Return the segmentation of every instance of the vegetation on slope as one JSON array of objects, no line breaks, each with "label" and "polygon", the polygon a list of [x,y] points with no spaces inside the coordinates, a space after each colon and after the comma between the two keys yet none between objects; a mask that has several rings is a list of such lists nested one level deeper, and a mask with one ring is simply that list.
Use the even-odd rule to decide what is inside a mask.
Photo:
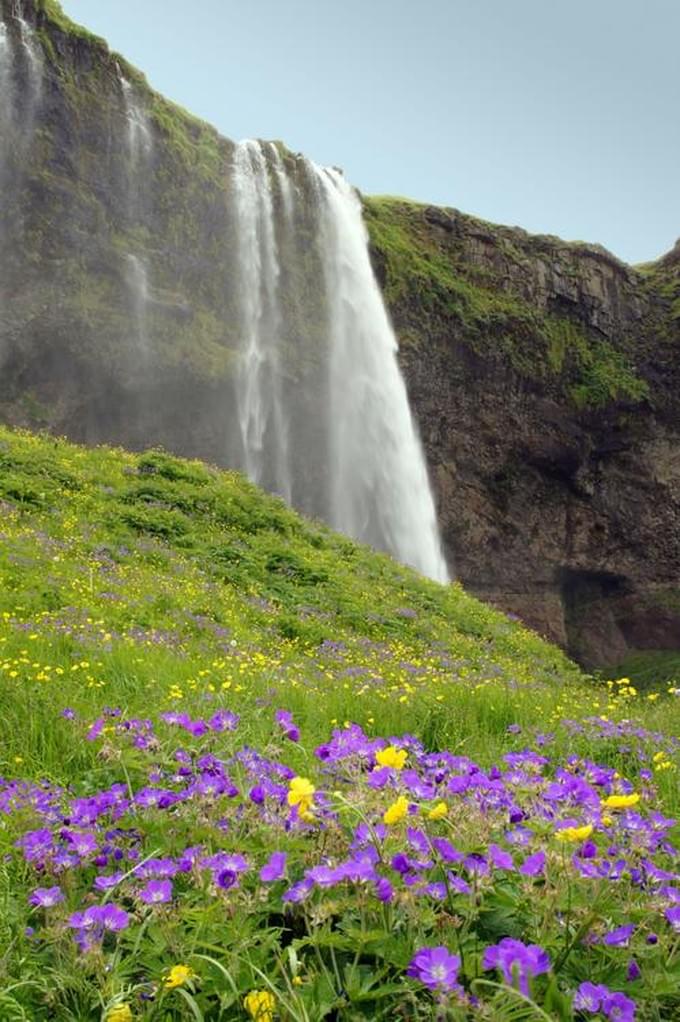
[{"label": "vegetation on slope", "polygon": [[442,587],[293,513],[239,477],[155,451],[134,455],[1,430],[0,709],[4,723],[0,788],[2,871],[0,1017],[37,1020],[316,1019],[473,1019],[670,1018],[680,1005],[673,810],[677,807],[677,742],[661,733],[678,729],[677,703],[664,692],[640,699],[625,680],[598,684],[582,677],[557,649],[451,586]]},{"label": "vegetation on slope", "polygon": [[[554,381],[577,406],[602,406],[617,398],[637,402],[648,395],[647,383],[638,376],[625,349],[595,335],[574,319],[545,311],[510,286],[505,278],[449,243],[445,244],[423,215],[425,207],[419,203],[388,197],[364,197],[365,216],[372,243],[383,266],[386,298],[393,307],[415,303],[420,313],[451,320],[460,327],[460,338],[484,357],[503,357],[521,375],[533,380]],[[492,239],[500,262],[507,259],[530,272],[530,255],[515,242],[512,230],[465,218],[466,223],[483,231],[487,243]],[[533,239],[527,235],[527,245],[549,241],[553,249],[550,258],[555,261],[561,249],[567,252],[581,250],[556,239]],[[565,264],[564,273],[575,272]]]}]

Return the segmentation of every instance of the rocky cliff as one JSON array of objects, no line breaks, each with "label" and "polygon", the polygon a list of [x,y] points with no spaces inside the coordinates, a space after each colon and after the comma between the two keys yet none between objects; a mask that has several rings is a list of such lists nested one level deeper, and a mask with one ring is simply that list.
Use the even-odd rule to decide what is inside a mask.
[{"label": "rocky cliff", "polygon": [[[622,661],[630,649],[680,649],[680,416],[677,394],[680,336],[680,250],[648,267],[628,268],[602,249],[490,225],[458,213],[387,199],[364,200],[376,268],[401,340],[401,360],[434,480],[446,549],[463,584],[556,639],[587,664]],[[0,0],[5,46],[0,48],[0,81],[5,99],[0,116],[0,415],[9,422],[56,431],[87,442],[111,440],[134,448],[159,443],[181,453],[229,464],[237,325],[234,316],[234,224],[227,196],[232,143],[151,91],[140,74],[99,40],[70,23],[53,0]],[[316,268],[311,250],[308,264],[297,267],[299,306],[290,313],[303,343],[290,348],[286,376],[312,390],[317,358],[306,296]],[[278,147],[291,175],[296,175],[296,157]]]},{"label": "rocky cliff", "polygon": [[401,340],[401,356],[438,496],[440,518],[447,549],[453,552],[458,575],[465,585],[558,641],[586,665],[621,663],[631,650],[679,649],[680,635],[680,245],[656,264],[634,268],[623,264],[601,247],[530,235],[520,229],[494,226],[456,212],[389,199],[365,200],[377,265]]}]

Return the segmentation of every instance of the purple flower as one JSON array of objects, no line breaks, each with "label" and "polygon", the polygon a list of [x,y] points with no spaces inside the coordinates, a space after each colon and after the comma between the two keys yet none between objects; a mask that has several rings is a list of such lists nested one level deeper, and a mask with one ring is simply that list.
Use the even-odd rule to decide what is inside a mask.
[{"label": "purple flower", "polygon": [[126,911],[113,904],[102,906],[92,906],[81,912],[75,912],[69,917],[67,925],[72,929],[76,930],[75,938],[81,951],[86,951],[94,947],[96,943],[102,940],[106,931],[113,932],[118,932],[126,928],[129,923],[129,916]]},{"label": "purple flower", "polygon": [[375,881],[375,893],[378,900],[384,903],[389,902],[394,898],[394,888],[390,881],[387,878],[381,877]]},{"label": "purple flower", "polygon": [[171,880],[150,880],[146,886],[139,891],[139,899],[148,904],[161,904],[171,901],[173,888]]},{"label": "purple flower", "polygon": [[93,885],[96,890],[104,891],[113,888],[122,880],[124,875],[122,872],[119,871],[112,874],[104,875],[100,875],[95,878]]},{"label": "purple flower", "polygon": [[59,886],[54,886],[50,888],[38,888],[32,892],[28,900],[31,905],[42,908],[50,908],[64,900],[64,895]]},{"label": "purple flower", "polygon": [[274,852],[268,861],[262,868],[259,875],[261,881],[265,883],[270,883],[279,880],[284,876],[286,868],[287,854],[284,852]]},{"label": "purple flower", "polygon": [[125,929],[129,923],[129,916],[127,912],[114,904],[110,904],[102,907],[100,911],[99,921],[104,930],[115,932]]},{"label": "purple flower", "polygon": [[97,848],[97,844],[95,836],[89,832],[82,832],[68,831],[64,835],[70,843],[72,849],[79,857],[84,858],[94,853]]},{"label": "purple flower", "polygon": [[666,919],[675,930],[680,933],[680,905],[665,910],[664,914]]},{"label": "purple flower", "polygon": [[277,710],[275,713],[275,720],[281,728],[286,738],[294,742],[298,742],[300,737],[299,729],[293,720],[291,712],[286,710]]},{"label": "purple flower", "polygon": [[602,1010],[605,1014],[608,1022],[634,1022],[636,1005],[634,1001],[621,993],[611,993],[602,1000]]},{"label": "purple flower", "polygon": [[233,869],[225,868],[215,872],[214,876],[214,880],[217,887],[223,890],[229,890],[237,884],[238,880],[238,875]]},{"label": "purple flower", "polygon": [[100,737],[106,722],[104,717],[100,717],[92,724],[86,735],[86,740],[93,741]]},{"label": "purple flower", "polygon": [[519,868],[519,871],[523,876],[534,877],[544,874],[546,855],[542,850],[536,853],[527,857]]},{"label": "purple flower", "polygon": [[635,959],[631,959],[628,965],[626,976],[627,981],[633,982],[640,978],[641,974],[641,970]]},{"label": "purple flower", "polygon": [[514,868],[512,856],[506,851],[496,844],[489,845],[489,858],[493,865],[496,869],[511,870]]},{"label": "purple flower", "polygon": [[619,927],[605,934],[602,939],[603,944],[614,947],[627,946],[630,938],[635,928],[633,924],[623,926]]},{"label": "purple flower", "polygon": [[573,1002],[573,1006],[576,1010],[593,1014],[600,1012],[604,1014],[609,1022],[634,1022],[635,1016],[635,1002],[621,993],[611,992],[606,985],[596,985],[589,982],[583,982],[577,990]]},{"label": "purple flower", "polygon": [[407,969],[407,975],[418,980],[431,990],[444,991],[448,992],[461,990],[458,980],[458,973],[461,963],[460,956],[452,955],[446,947],[442,946],[421,948],[414,956]]},{"label": "purple flower", "polygon": [[573,1008],[577,1010],[591,1013],[595,1013],[599,1012],[603,998],[609,995],[609,989],[604,985],[596,985],[590,982],[583,982],[578,988],[575,994],[573,1002]]},{"label": "purple flower", "polygon": [[499,944],[489,947],[484,951],[483,960],[483,969],[497,968],[501,970],[505,982],[510,985],[518,985],[519,989],[525,996],[529,996],[529,978],[550,971],[550,962],[547,952],[538,945],[526,945],[521,941],[506,937],[501,940]]},{"label": "purple flower", "polygon": [[306,878],[294,884],[283,894],[282,899],[284,903],[297,903],[301,902],[307,898],[314,886],[313,881]]}]

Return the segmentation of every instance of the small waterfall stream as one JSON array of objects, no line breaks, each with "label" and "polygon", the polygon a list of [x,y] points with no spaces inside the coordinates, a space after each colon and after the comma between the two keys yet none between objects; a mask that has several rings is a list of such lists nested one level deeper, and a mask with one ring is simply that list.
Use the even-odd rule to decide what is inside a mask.
[{"label": "small waterfall stream", "polygon": [[148,347],[147,316],[149,297],[149,287],[146,261],[131,253],[126,253],[126,278],[130,291],[132,317],[137,327],[137,337],[140,353],[146,354]]},{"label": "small waterfall stream", "polygon": [[[127,157],[126,169],[127,218],[133,230],[138,229],[145,212],[151,159],[153,152],[153,137],[149,116],[136,96],[132,84],[119,73],[119,80],[127,129],[126,134]],[[125,255],[125,279],[130,293],[130,313],[136,328],[139,353],[145,357],[148,353],[149,344],[148,327],[148,315],[150,292],[148,258],[138,252],[129,251]]]},{"label": "small waterfall stream", "polygon": [[27,66],[28,92],[26,100],[26,107],[25,124],[32,126],[42,92],[43,76],[43,62],[42,51],[34,36],[33,30],[21,16],[17,15],[21,45],[24,51]]}]

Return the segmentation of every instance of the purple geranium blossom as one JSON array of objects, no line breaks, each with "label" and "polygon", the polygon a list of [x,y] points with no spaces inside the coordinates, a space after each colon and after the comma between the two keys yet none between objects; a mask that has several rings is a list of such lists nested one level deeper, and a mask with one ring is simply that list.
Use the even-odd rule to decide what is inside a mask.
[{"label": "purple geranium blossom", "polygon": [[446,947],[442,946],[436,947],[426,947],[419,950],[412,959],[407,969],[407,975],[418,980],[431,990],[444,991],[448,992],[462,990],[458,981],[458,973],[461,963],[460,956],[452,955]]},{"label": "purple geranium blossom", "polygon": [[69,917],[67,925],[76,931],[74,935],[80,949],[84,951],[91,949],[104,937],[106,931],[113,932],[118,932],[126,928],[129,923],[129,916],[127,912],[114,904],[110,904],[102,906],[92,906],[83,911],[75,912]]},{"label": "purple geranium blossom", "polygon": [[573,1002],[573,1009],[593,1013],[599,1012],[604,997],[609,996],[609,989],[604,985],[597,985],[590,982],[583,982],[578,988],[575,994]]},{"label": "purple geranium blossom", "polygon": [[603,999],[602,1006],[602,1010],[606,1016],[608,1022],[634,1022],[636,1005],[634,1001],[622,993],[611,993]]},{"label": "purple geranium blossom", "polygon": [[171,901],[173,888],[171,880],[150,880],[145,887],[139,891],[139,899],[147,904],[161,904]]},{"label": "purple geranium blossom", "polygon": [[677,932],[680,932],[680,906],[675,906],[665,910],[664,914],[666,919]]},{"label": "purple geranium blossom", "polygon": [[271,856],[266,864],[261,868],[259,876],[261,881],[265,883],[270,883],[279,880],[284,876],[286,868],[287,854],[284,852],[274,852]]},{"label": "purple geranium blossom", "polygon": [[300,737],[300,732],[298,727],[294,722],[290,711],[280,709],[275,712],[275,720],[282,730],[286,738],[294,742],[298,742]]},{"label": "purple geranium blossom", "polygon": [[394,888],[390,881],[387,878],[381,877],[375,881],[375,892],[377,899],[384,903],[389,902],[394,898]]},{"label": "purple geranium blossom", "polygon": [[524,876],[533,877],[539,876],[544,873],[546,858],[545,852],[540,851],[527,857],[519,868],[519,872]]},{"label": "purple geranium blossom", "polygon": [[602,938],[602,943],[608,946],[616,947],[627,946],[631,936],[635,928],[634,924],[629,924],[617,928],[604,934]]},{"label": "purple geranium blossom", "polygon": [[33,891],[29,897],[29,903],[34,906],[42,908],[47,908],[52,907],[64,900],[64,895],[59,886],[55,886],[48,888],[38,888]]},{"label": "purple geranium blossom", "polygon": [[631,959],[628,964],[626,975],[627,982],[635,982],[642,975],[640,967],[635,959]]},{"label": "purple geranium blossom", "polygon": [[525,996],[529,996],[529,978],[550,971],[550,962],[547,952],[538,945],[526,945],[521,941],[506,937],[501,940],[499,944],[489,947],[484,951],[483,960],[483,969],[497,968],[501,970],[505,982],[511,985],[518,984],[519,989]]}]

